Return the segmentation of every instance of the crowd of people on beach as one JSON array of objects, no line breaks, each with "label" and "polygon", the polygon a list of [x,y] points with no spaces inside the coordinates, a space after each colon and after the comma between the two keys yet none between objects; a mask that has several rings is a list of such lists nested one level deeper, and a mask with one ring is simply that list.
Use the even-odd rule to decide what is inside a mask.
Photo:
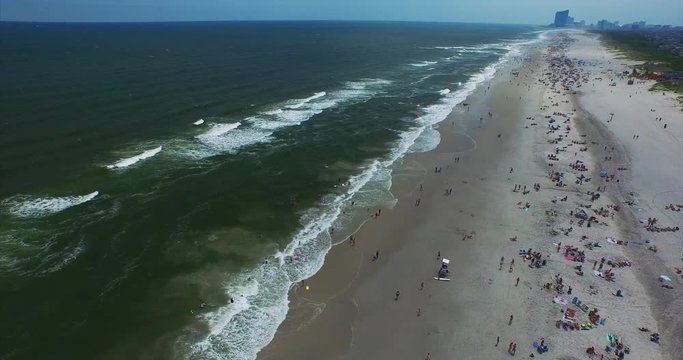
[{"label": "crowd of people on beach", "polygon": [[[621,235],[614,217],[620,210],[620,206],[612,202],[617,191],[609,195],[609,184],[619,184],[620,179],[616,173],[607,174],[603,169],[597,178],[587,175],[600,169],[613,159],[615,152],[614,146],[602,146],[594,141],[587,141],[586,134],[579,134],[574,123],[577,117],[576,110],[571,107],[572,96],[577,89],[591,82],[591,73],[583,68],[584,63],[565,56],[572,39],[560,36],[559,41],[548,49],[547,60],[548,68],[538,81],[547,86],[553,92],[541,109],[549,112],[544,116],[548,127],[541,133],[547,136],[547,143],[554,147],[545,157],[551,189],[570,194],[555,198],[548,204],[537,204],[550,209],[545,210],[546,226],[551,226],[550,237],[564,236],[565,240],[554,242],[557,256],[552,256],[547,249],[520,249],[517,255],[533,269],[546,265],[547,261],[573,263],[577,264],[565,269],[573,271],[564,274],[557,274],[543,285],[542,291],[548,292],[549,299],[560,308],[562,316],[554,320],[558,329],[592,331],[609,326],[608,319],[590,298],[619,282],[618,270],[632,265],[621,254],[620,246],[633,246],[630,241],[615,239]],[[603,345],[593,344],[587,339],[585,343],[586,354],[593,359],[623,359],[632,352],[625,339],[606,331],[607,342]],[[649,218],[642,227],[649,232],[679,231],[677,226],[659,227],[657,218]],[[603,286],[589,278],[582,279],[586,272],[583,263],[592,262],[592,275],[606,282]],[[533,344],[537,353],[549,352],[548,345],[543,342]],[[527,187],[514,183],[513,193],[528,194]],[[610,293],[616,298],[621,299],[627,296],[620,287]],[[516,354],[517,344],[512,341],[507,352],[512,356]],[[527,129],[532,129],[539,124],[529,115]],[[661,334],[651,331],[651,341],[659,343]],[[593,239],[597,234],[611,234],[600,241]],[[680,212],[679,207],[669,204],[666,209]],[[502,270],[505,257],[501,257],[498,270]],[[608,154],[600,157],[596,156],[600,149]],[[539,191],[544,185],[534,184],[534,190]],[[529,208],[528,201],[523,207],[519,201],[517,207]],[[513,271],[514,258],[510,263],[509,272]],[[583,235],[573,235],[578,228]],[[580,294],[575,294],[576,288],[583,289]],[[597,251],[607,256],[592,255]],[[585,191],[586,186],[597,189]],[[569,151],[573,147],[578,147],[578,151]],[[616,170],[627,170],[623,165]],[[515,235],[510,241],[518,241]],[[513,324],[511,315],[508,325]],[[611,317],[619,315],[608,312]],[[534,357],[533,351],[528,357]]]}]

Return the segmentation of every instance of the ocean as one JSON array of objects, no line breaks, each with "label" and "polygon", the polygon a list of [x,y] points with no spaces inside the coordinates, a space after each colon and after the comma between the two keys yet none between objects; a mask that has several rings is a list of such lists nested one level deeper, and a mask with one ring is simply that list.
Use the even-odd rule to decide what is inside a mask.
[{"label": "ocean", "polygon": [[0,341],[0,359],[93,358],[251,359],[270,341],[287,312],[287,294],[291,285],[316,273],[334,242],[328,229],[335,228],[335,239],[342,239],[368,218],[368,210],[392,205],[391,171],[407,153],[431,150],[440,140],[435,127],[480,83],[490,78],[501,64],[522,53],[521,48],[538,37],[538,29],[526,26],[426,23],[339,22],[202,22],[198,23],[90,24],[0,23]]}]

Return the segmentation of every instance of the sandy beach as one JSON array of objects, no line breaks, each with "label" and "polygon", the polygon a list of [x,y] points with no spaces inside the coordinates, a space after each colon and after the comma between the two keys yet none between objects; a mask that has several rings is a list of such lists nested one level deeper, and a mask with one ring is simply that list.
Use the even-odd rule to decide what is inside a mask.
[{"label": "sandy beach", "polygon": [[[578,32],[548,32],[547,44],[530,46],[522,59],[512,61],[499,69],[494,79],[483,84],[438,127],[442,140],[434,151],[408,155],[392,176],[392,192],[398,200],[395,206],[372,217],[350,239],[344,239],[328,253],[322,270],[290,291],[290,310],[271,343],[258,354],[260,359],[500,359],[512,356],[564,359],[683,359],[683,279],[680,270],[683,265],[682,211],[670,210],[668,204],[683,205],[683,115],[673,95],[647,91],[653,83],[640,81],[627,85],[628,77],[623,75],[634,64],[605,49],[594,36]],[[443,258],[449,259],[449,281],[434,280]]]}]

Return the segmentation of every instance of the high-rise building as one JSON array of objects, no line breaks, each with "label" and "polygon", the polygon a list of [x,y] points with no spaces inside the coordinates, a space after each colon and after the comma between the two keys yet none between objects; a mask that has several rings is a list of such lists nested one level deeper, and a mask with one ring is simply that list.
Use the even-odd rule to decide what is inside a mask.
[{"label": "high-rise building", "polygon": [[563,27],[569,24],[569,10],[563,10],[565,11],[560,11],[556,12],[555,16],[554,25],[556,27]]}]

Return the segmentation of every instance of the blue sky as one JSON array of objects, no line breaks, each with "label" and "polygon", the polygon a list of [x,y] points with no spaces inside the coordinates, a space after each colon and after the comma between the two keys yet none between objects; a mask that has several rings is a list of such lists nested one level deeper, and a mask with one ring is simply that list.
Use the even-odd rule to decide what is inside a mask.
[{"label": "blue sky", "polygon": [[683,0],[471,0],[0,0],[0,20],[57,21],[187,21],[210,20],[381,20],[478,22],[532,24],[547,24],[551,22],[555,11],[566,9],[578,20],[583,19],[590,23],[602,19],[618,20],[623,23],[644,20],[649,23],[683,25]]}]

